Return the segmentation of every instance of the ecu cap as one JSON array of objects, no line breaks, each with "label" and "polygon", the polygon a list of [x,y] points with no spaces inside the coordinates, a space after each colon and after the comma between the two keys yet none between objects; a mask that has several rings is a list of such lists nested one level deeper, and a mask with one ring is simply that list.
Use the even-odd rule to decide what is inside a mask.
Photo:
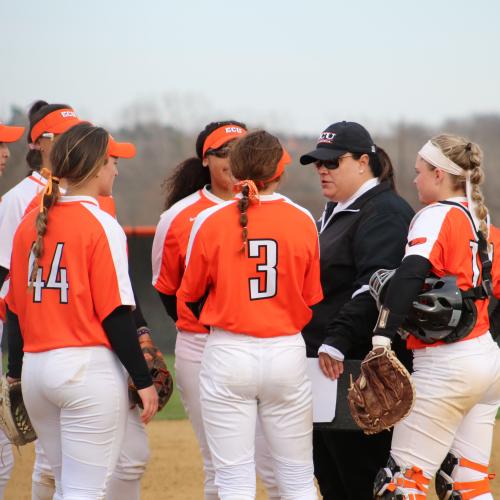
[{"label": "ecu cap", "polygon": [[333,124],[326,128],[320,135],[317,142],[316,149],[300,157],[300,163],[305,166],[318,160],[327,161],[333,161],[347,152],[356,153],[376,153],[376,147],[368,131],[360,124],[353,122],[342,121]]},{"label": "ecu cap", "polygon": [[33,126],[31,130],[31,136],[30,134],[31,143],[35,143],[36,141],[42,134],[47,132],[57,134],[63,133],[81,121],[77,116],[75,112],[72,108],[66,108],[53,111],[45,116],[35,124]]},{"label": "ecu cap", "polygon": [[0,123],[0,142],[4,142],[9,143],[14,142],[20,139],[24,132],[25,128],[20,126],[8,126],[4,124]]}]

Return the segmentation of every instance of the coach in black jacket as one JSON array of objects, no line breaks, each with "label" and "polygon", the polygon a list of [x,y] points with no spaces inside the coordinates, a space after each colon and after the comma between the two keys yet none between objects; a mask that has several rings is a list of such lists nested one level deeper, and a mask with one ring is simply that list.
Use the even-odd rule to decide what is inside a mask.
[{"label": "coach in black jacket", "polygon": [[[367,130],[354,122],[339,122],[330,126],[321,134],[315,150],[301,157],[302,165],[314,163],[320,178],[323,194],[329,199],[318,225],[320,236],[321,277],[325,300],[313,307],[313,318],[303,331],[309,357],[320,357],[322,368],[334,379],[342,374],[344,359],[363,359],[372,348],[371,337],[378,315],[377,307],[368,290],[369,277],[380,268],[393,269],[399,266],[404,253],[409,224],[414,214],[410,206],[395,192],[392,165],[386,153],[374,144]],[[368,500],[372,498],[372,488],[376,472],[386,464],[390,452],[391,433],[387,432],[373,436],[366,436],[360,431],[318,430],[314,429],[314,458],[315,474],[325,500]],[[403,361],[409,364],[411,355],[400,340],[394,342],[393,347]]]}]

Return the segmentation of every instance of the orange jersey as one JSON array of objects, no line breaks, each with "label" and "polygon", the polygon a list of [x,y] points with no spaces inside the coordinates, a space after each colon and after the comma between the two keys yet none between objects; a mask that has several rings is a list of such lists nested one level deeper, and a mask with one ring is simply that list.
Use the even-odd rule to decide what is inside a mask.
[{"label": "orange jersey", "polygon": [[[205,209],[219,204],[224,201],[217,197],[205,187],[176,203],[162,214],[155,233],[152,250],[153,286],[160,292],[167,295],[175,295],[180,285],[184,271],[186,252],[190,233],[196,216]],[[204,325],[199,322],[183,300],[178,300],[177,307],[178,320],[176,324],[179,330],[196,333],[207,333],[208,331]]]},{"label": "orange jersey", "polygon": [[197,217],[190,236],[186,258],[186,269],[177,297],[186,302],[196,302],[208,292],[208,296],[200,317],[201,323],[237,333],[242,333],[258,337],[272,337],[297,334],[312,317],[310,306],[320,301],[323,297],[320,281],[319,246],[316,225],[308,211],[278,194],[261,196],[261,203],[251,204],[248,209],[248,240],[242,252],[242,230],[236,199],[206,210]]},{"label": "orange jersey", "polygon": [[[478,285],[481,280],[481,264],[476,236],[469,218],[460,208],[437,202],[426,207],[416,214],[410,226],[405,256],[416,255],[422,256],[430,261],[432,267],[431,272],[439,277],[447,275],[456,276],[459,288],[464,291]],[[478,314],[476,325],[470,333],[463,340],[470,339],[482,335],[487,332],[489,328],[488,307],[489,299],[475,300]],[[430,346],[411,335],[407,342],[407,348],[412,349]],[[445,342],[439,341],[431,346],[443,344]],[[459,200],[466,208],[466,204],[461,197]]]},{"label": "orange jersey", "polygon": [[116,308],[122,305],[134,306],[135,304],[129,277],[125,234],[115,219],[100,209],[96,200],[87,196],[63,196],[49,212],[48,230],[44,238],[44,253],[39,263],[39,267],[35,281],[29,286],[30,270],[33,264],[31,249],[36,238],[35,221],[38,212],[32,211],[24,217],[15,235],[10,272],[10,287],[6,300],[9,307],[19,318],[25,352],[37,352],[66,347],[101,345],[111,347],[102,326],[102,321]]}]

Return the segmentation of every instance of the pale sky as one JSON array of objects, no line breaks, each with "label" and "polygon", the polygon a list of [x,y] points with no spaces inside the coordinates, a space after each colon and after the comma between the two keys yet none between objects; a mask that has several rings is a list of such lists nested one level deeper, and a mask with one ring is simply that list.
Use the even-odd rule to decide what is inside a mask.
[{"label": "pale sky", "polygon": [[464,117],[476,113],[500,113],[500,2],[493,0],[393,0],[327,1],[267,0],[237,1],[211,0],[141,0],[0,0],[0,120],[7,120],[12,103],[25,109],[36,99],[70,103],[82,117],[107,126],[127,125],[129,121],[152,119],[194,130],[215,119],[232,118],[279,131],[316,134],[330,123],[345,119],[359,121],[374,130],[382,130],[402,120],[436,124],[446,118]]}]

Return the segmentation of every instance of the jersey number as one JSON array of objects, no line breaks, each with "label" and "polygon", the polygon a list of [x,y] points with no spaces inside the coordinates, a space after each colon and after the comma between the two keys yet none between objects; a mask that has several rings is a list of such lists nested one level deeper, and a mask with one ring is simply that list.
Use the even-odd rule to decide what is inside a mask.
[{"label": "jersey number", "polygon": [[[61,268],[60,263],[63,251],[64,243],[57,243],[50,268],[48,279],[47,281],[43,281],[43,267],[38,268],[35,281],[29,284],[33,287],[33,302],[38,303],[42,302],[42,293],[43,289],[59,289],[60,293],[60,303],[64,304],[68,304],[68,291],[69,285],[67,279],[67,272],[66,268]],[[28,281],[31,276],[35,258],[30,252]]]},{"label": "jersey number", "polygon": [[277,243],[275,240],[262,239],[248,240],[248,258],[257,258],[261,257],[261,249],[264,249],[264,262],[256,266],[257,271],[264,274],[262,278],[249,278],[249,285],[250,300],[256,300],[274,297],[277,292],[277,269],[276,269],[278,257],[277,248]]}]

